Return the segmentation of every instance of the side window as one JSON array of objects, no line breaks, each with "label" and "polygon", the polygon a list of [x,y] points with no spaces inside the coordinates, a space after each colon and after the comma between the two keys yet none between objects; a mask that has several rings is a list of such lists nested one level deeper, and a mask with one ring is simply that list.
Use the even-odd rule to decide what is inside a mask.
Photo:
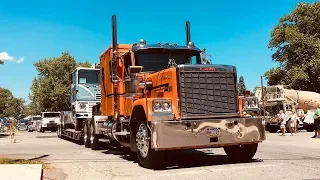
[{"label": "side window", "polygon": [[128,67],[131,66],[132,66],[131,58],[131,54],[129,53],[127,53],[124,57],[124,63],[125,71],[125,75],[129,75],[127,74],[128,72]]}]

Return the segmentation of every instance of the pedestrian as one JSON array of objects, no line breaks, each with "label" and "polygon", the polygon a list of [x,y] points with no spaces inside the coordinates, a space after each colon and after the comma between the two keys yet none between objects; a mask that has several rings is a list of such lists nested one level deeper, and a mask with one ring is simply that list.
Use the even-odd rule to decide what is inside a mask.
[{"label": "pedestrian", "polygon": [[281,110],[279,111],[280,123],[280,127],[282,132],[281,136],[285,136],[286,130],[286,116],[283,112],[283,110]]},{"label": "pedestrian", "polygon": [[318,104],[318,106],[314,115],[314,129],[315,135],[311,138],[320,138],[320,104]]},{"label": "pedestrian", "polygon": [[297,116],[295,108],[294,110],[293,108],[292,113],[289,123],[290,123],[289,129],[290,127],[291,136],[296,135],[297,123],[298,116]]}]

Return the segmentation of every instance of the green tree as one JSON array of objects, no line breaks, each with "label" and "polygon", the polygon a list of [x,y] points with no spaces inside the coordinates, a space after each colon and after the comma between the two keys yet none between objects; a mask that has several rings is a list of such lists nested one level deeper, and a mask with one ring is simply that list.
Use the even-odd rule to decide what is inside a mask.
[{"label": "green tree", "polygon": [[242,76],[240,76],[238,84],[238,92],[240,95],[244,95],[246,90],[245,82],[244,81],[244,77]]},{"label": "green tree", "polygon": [[16,118],[20,116],[19,115],[23,113],[25,107],[24,106],[25,100],[23,99],[14,97],[12,93],[9,89],[4,88],[0,88],[0,117],[7,117],[12,116]]},{"label": "green tree", "polygon": [[92,65],[87,59],[85,62],[81,62],[77,64],[77,67],[91,67]]},{"label": "green tree", "polygon": [[60,57],[46,58],[34,63],[34,65],[39,73],[38,76],[33,79],[31,87],[30,86],[31,92],[29,98],[31,102],[28,107],[29,113],[34,113],[38,114],[42,111],[57,111],[70,110],[70,98],[71,94],[70,89],[71,82],[69,78],[69,74],[78,66],[84,66],[89,67],[92,65],[88,62],[79,62],[77,65],[75,58],[68,53],[70,52],[63,52]]},{"label": "green tree", "polygon": [[320,92],[320,81],[318,77],[320,76],[320,20],[320,2],[313,3],[299,3],[295,9],[289,14],[282,17],[277,25],[273,29],[271,32],[271,39],[267,48],[276,49],[272,56],[272,60],[279,63],[279,66],[271,69],[265,73],[269,85],[285,84],[294,89],[315,91],[316,92]]}]

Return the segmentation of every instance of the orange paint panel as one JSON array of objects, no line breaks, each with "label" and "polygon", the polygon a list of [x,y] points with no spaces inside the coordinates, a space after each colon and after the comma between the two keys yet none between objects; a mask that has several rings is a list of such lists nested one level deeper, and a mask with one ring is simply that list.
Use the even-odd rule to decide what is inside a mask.
[{"label": "orange paint panel", "polygon": [[[114,103],[115,99],[114,98],[114,94],[120,94],[124,92],[123,86],[123,82],[121,80],[121,82],[117,84],[113,84],[111,81],[110,76],[110,69],[111,71],[110,63],[112,60],[113,53],[112,55],[113,48],[112,50],[112,45],[111,45],[101,54],[100,59],[100,72],[104,72],[104,78],[105,76],[103,83],[101,80],[101,111],[102,115],[111,116],[115,115]],[[121,61],[121,56],[127,52],[131,49],[132,45],[128,44],[119,44],[118,47],[117,55],[118,57],[117,61],[120,80],[124,79],[123,77],[123,73],[120,73],[123,71],[123,67]],[[117,95],[117,105],[118,103],[117,110],[118,112],[123,113],[124,106],[122,102],[123,102],[123,98]],[[106,91],[103,90],[106,89]]]}]

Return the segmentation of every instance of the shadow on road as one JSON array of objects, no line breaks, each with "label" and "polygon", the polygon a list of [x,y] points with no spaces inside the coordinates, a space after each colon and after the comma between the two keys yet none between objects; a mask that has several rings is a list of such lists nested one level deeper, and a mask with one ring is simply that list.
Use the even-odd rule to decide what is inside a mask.
[{"label": "shadow on road", "polygon": [[9,136],[9,134],[0,134],[0,138],[5,138]]},{"label": "shadow on road", "polygon": [[36,138],[57,138],[57,135],[39,135],[41,136],[36,136]]},{"label": "shadow on road", "polygon": [[[212,153],[207,153],[202,151],[194,150],[180,150],[178,151],[171,151],[167,153],[166,154],[166,169],[174,169],[189,168],[196,167],[209,166],[218,165],[233,164],[233,163],[229,161],[227,155],[216,155]],[[116,149],[115,147],[115,149],[111,149],[107,151],[103,151],[104,154],[111,154],[116,155],[123,159],[128,161],[132,161],[133,163],[137,163],[137,158],[136,153],[131,152],[129,149],[121,148]],[[254,163],[263,162],[263,160],[259,159],[253,159],[250,163]]]}]

